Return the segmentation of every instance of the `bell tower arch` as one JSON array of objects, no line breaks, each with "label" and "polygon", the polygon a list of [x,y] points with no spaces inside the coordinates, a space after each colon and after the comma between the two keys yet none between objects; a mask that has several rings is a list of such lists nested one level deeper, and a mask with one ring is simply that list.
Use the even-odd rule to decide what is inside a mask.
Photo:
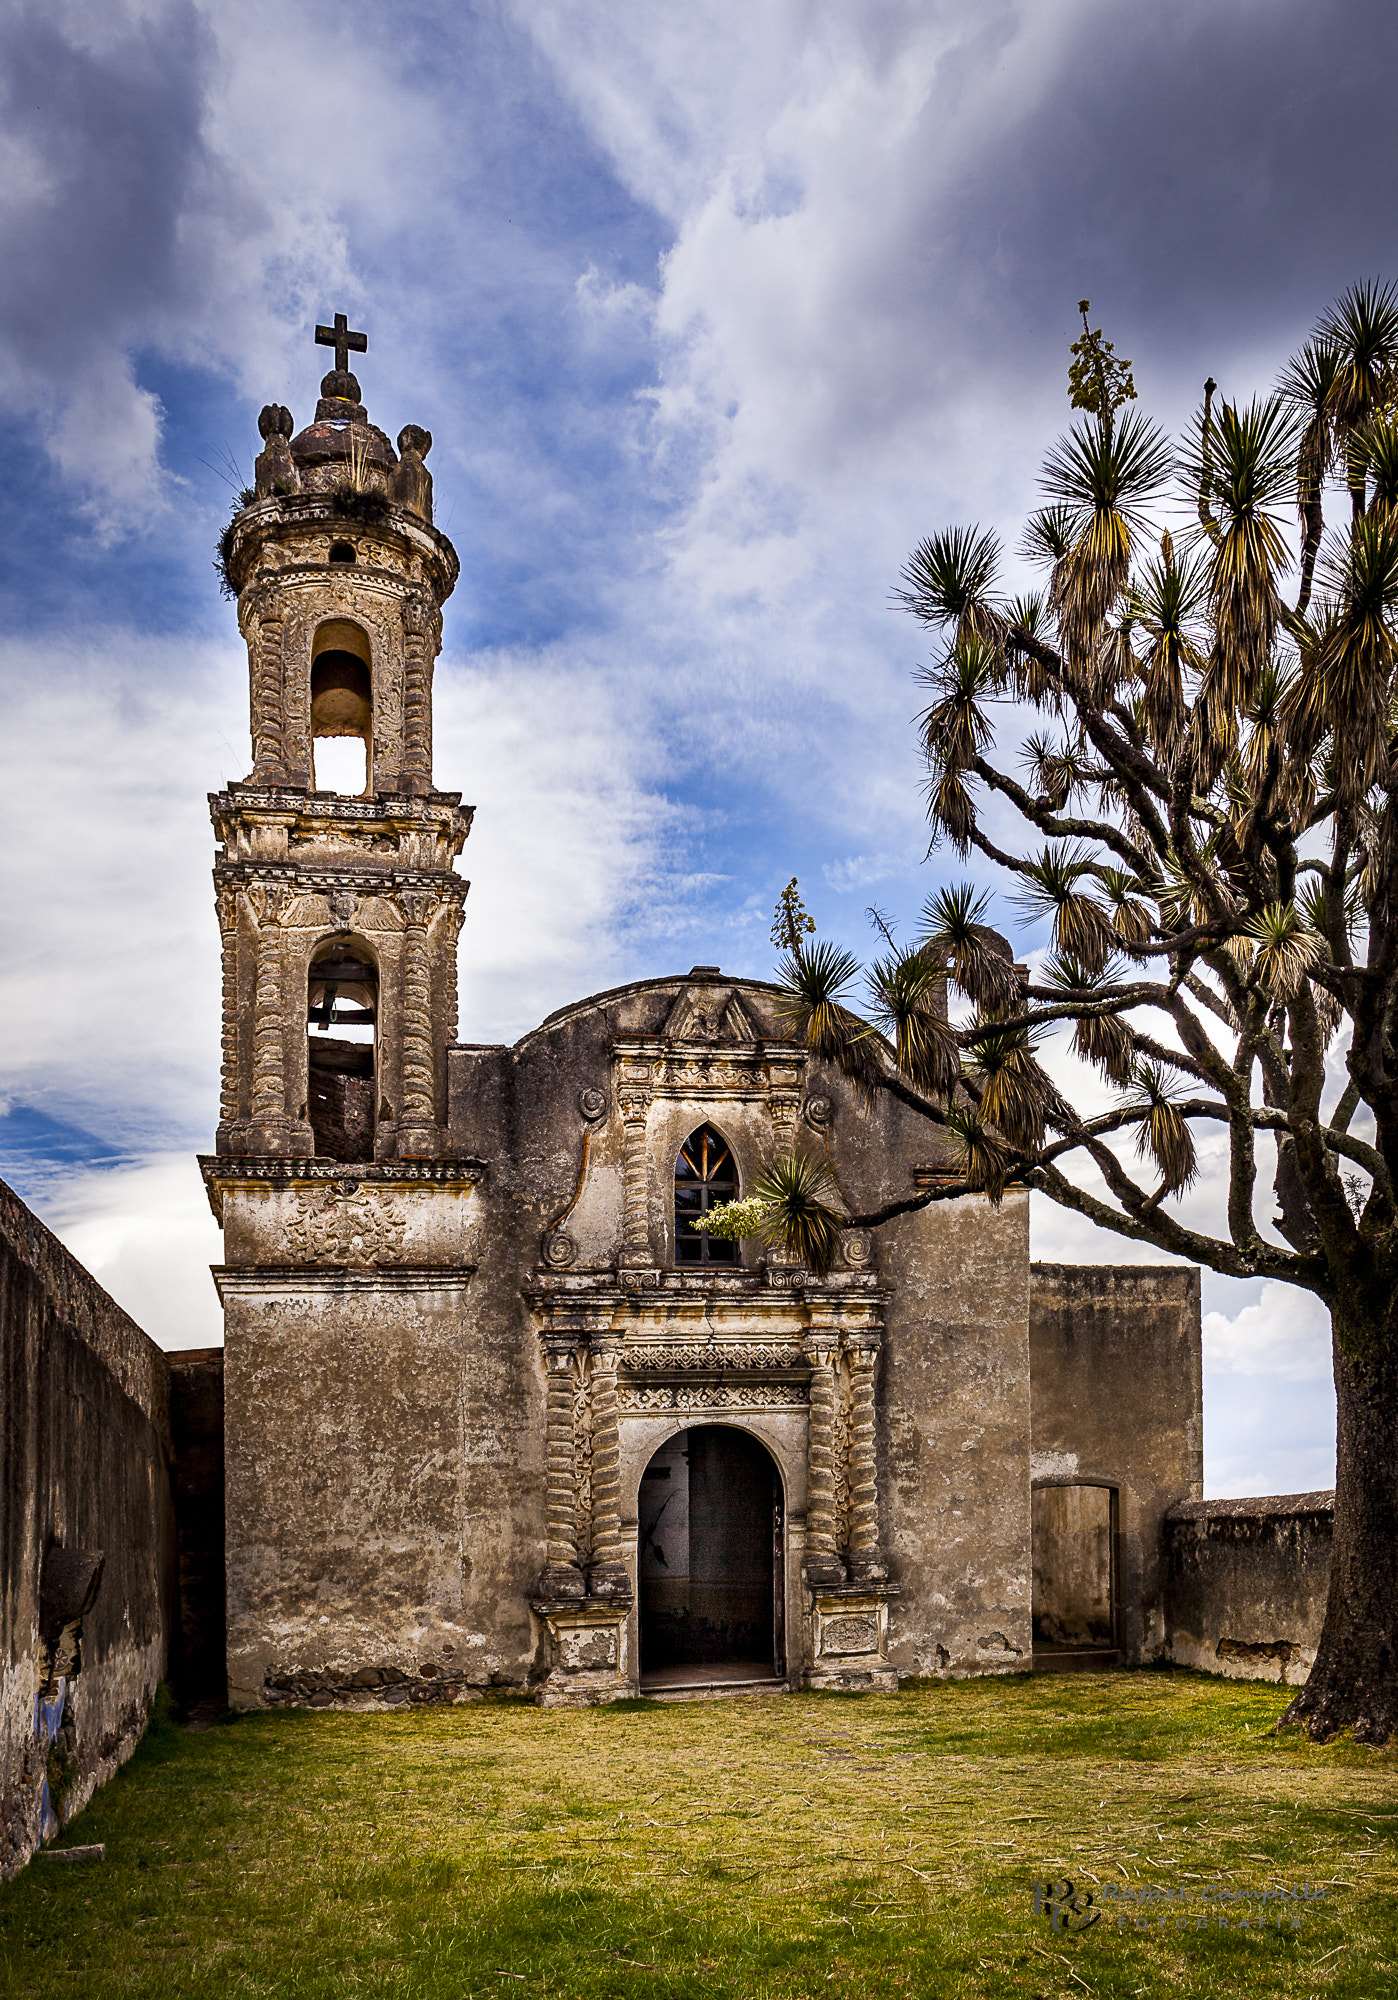
[{"label": "bell tower arch", "polygon": [[[214,876],[223,952],[223,1063],[218,1155],[312,1161],[363,1148],[366,1161],[430,1160],[442,1156],[446,1118],[446,1050],[456,1034],[456,944],[467,886],[454,869],[472,820],[458,793],[436,790],[432,762],[432,678],[441,638],[441,611],[458,578],[457,553],[432,523],[431,432],[409,424],[393,443],[370,420],[347,357],[368,347],[341,316],[316,337],[337,350],[310,425],[296,433],[290,410],[271,404],[262,411],[254,497],[233,518],[220,550],[221,569],[248,649],[252,770],[209,800],[218,848]],[[343,1100],[354,1077],[354,1106],[332,1130],[314,1108]],[[374,966],[372,1022],[360,1003],[370,988],[355,966]],[[373,1028],[342,1047],[345,1022]],[[364,755],[347,781],[342,754]]]}]

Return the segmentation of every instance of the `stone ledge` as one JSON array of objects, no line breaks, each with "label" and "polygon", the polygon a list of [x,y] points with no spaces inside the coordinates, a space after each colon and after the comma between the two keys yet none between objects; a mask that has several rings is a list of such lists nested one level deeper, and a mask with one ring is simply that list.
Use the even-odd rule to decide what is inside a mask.
[{"label": "stone ledge", "polygon": [[236,1296],[277,1295],[293,1287],[299,1291],[346,1292],[386,1291],[395,1292],[425,1292],[465,1290],[476,1271],[476,1265],[435,1266],[386,1264],[377,1266],[316,1265],[210,1266],[221,1302]]},{"label": "stone ledge", "polygon": [[1212,1520],[1234,1520],[1283,1518],[1306,1515],[1334,1514],[1334,1490],[1329,1489],[1281,1496],[1254,1496],[1182,1502],[1169,1509],[1165,1517],[1167,1523],[1206,1522]]}]

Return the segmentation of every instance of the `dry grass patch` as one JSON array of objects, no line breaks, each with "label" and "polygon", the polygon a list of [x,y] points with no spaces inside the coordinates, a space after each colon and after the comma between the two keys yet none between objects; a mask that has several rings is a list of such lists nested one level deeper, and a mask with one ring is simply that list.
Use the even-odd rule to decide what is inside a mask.
[{"label": "dry grass patch", "polygon": [[[0,1994],[22,1996],[384,1996],[384,2000],[521,1994],[769,2000],[944,1996],[1354,1996],[1398,1993],[1398,1757],[1265,1734],[1285,1701],[1278,1690],[1181,1674],[1121,1674],[915,1686],[889,1697],[773,1696],[562,1713],[497,1703],[392,1715],[270,1714],[192,1735],[161,1719],[131,1763],[64,1835],[65,1844],[106,1841],[106,1862],[71,1870],[39,1862],[0,1893]],[[1056,1933],[1031,1907],[1035,1880],[1067,1875],[1109,1913],[1078,1936]],[[1325,1889],[1307,1903],[1277,1902],[1262,1929],[1236,1927],[1257,1905],[1213,1900],[1202,1932],[1203,1890]],[[1175,1884],[1186,1902],[1108,1905],[1109,1884],[1134,1892]]]}]

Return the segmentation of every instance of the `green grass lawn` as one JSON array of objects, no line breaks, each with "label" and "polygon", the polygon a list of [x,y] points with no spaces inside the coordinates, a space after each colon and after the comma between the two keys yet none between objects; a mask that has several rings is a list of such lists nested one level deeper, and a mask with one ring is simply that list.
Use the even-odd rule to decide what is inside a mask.
[{"label": "green grass lawn", "polygon": [[[0,1892],[0,1995],[95,2000],[117,1995],[650,1996],[1037,1996],[1398,1995],[1398,1755],[1265,1735],[1286,1699],[1278,1688],[1148,1672],[937,1683],[879,1697],[785,1695],[549,1713],[512,1702],[394,1714],[264,1713],[198,1734],[158,1718],[135,1757],[62,1836],[62,1845],[106,1842],[105,1861],[71,1868],[40,1860]],[[1032,1907],[1035,1880],[1067,1876],[1106,1913],[1080,1933],[1057,1932]],[[1217,1893],[1284,1887],[1327,1893],[1260,1905]],[[1118,1902],[1108,1897],[1174,1887],[1185,1900]]]}]

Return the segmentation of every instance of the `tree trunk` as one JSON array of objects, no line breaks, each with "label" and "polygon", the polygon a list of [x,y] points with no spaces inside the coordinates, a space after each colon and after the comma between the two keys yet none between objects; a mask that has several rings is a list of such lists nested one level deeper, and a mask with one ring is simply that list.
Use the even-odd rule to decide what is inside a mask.
[{"label": "tree trunk", "polygon": [[1320,1741],[1350,1727],[1357,1742],[1381,1744],[1398,1735],[1398,1299],[1387,1304],[1376,1322],[1345,1321],[1343,1305],[1335,1311],[1332,1337],[1337,1398],[1337,1462],[1333,1552],[1326,1614],[1314,1666],[1306,1685],[1285,1711],[1280,1725],[1299,1724]]}]

